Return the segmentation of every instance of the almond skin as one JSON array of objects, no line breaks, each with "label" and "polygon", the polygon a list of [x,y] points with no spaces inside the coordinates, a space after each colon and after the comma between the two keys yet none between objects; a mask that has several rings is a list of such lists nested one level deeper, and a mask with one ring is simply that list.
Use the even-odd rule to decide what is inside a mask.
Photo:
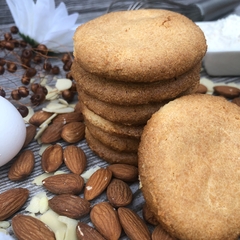
[{"label": "almond skin", "polygon": [[44,187],[49,191],[55,194],[72,194],[79,195],[82,190],[84,186],[84,179],[80,176],[76,174],[70,173],[68,174],[59,174],[55,175],[45,178],[42,182]]},{"label": "almond skin", "polygon": [[23,152],[22,152],[13,163],[10,168],[8,174],[8,178],[13,181],[20,181],[25,179],[30,175],[34,168],[35,162],[35,158],[33,153],[31,150],[27,150]]},{"label": "almond skin", "polygon": [[108,202],[102,202],[97,204],[92,208],[92,209],[90,213],[90,218],[92,222],[95,226],[98,231],[108,240],[116,240],[120,237],[122,229],[119,220],[117,212]]},{"label": "almond skin", "polygon": [[82,149],[74,145],[70,145],[66,147],[63,152],[63,156],[64,162],[67,167],[72,173],[79,174],[79,175],[85,170],[87,163],[86,155]]},{"label": "almond skin", "polygon": [[55,235],[53,231],[46,225],[38,219],[34,217],[27,215],[17,214],[19,215],[14,216],[12,220],[12,226],[14,233],[18,240],[47,240],[55,240]]},{"label": "almond skin", "polygon": [[118,163],[120,164],[113,164],[108,166],[108,168],[112,171],[113,177],[120,179],[126,182],[133,182],[138,180],[138,168],[134,166],[126,164],[122,164]]},{"label": "almond skin", "polygon": [[97,230],[85,223],[81,222],[79,222],[76,229],[77,236],[78,240],[105,240],[105,239]]},{"label": "almond skin", "polygon": [[83,117],[82,113],[78,112],[70,112],[72,113],[67,113],[59,114],[54,118],[52,122],[54,123],[59,122],[64,123],[62,124],[66,124],[72,122],[79,122],[83,121]]},{"label": "almond skin", "polygon": [[158,239],[165,240],[177,240],[177,239],[172,237],[163,229],[161,225],[157,225],[159,226],[156,226],[152,234],[152,240],[160,240]]},{"label": "almond skin", "polygon": [[62,145],[56,144],[46,148],[42,155],[41,160],[41,165],[43,170],[48,173],[56,171],[62,164],[63,162],[63,150],[61,146]]},{"label": "almond skin", "polygon": [[8,218],[18,211],[25,203],[27,201],[29,194],[29,193],[28,189],[24,188],[13,188],[15,189],[10,189],[0,194],[0,221],[6,220]]},{"label": "almond skin", "polygon": [[52,116],[52,113],[47,112],[43,111],[37,111],[39,112],[35,112],[31,118],[29,119],[29,123],[34,125],[38,127],[45,121],[50,117]]},{"label": "almond skin", "polygon": [[43,143],[47,144],[56,142],[60,140],[61,138],[61,132],[64,125],[61,123],[52,123],[54,124],[50,124],[45,130],[42,134],[40,138],[42,143]]},{"label": "almond skin", "polygon": [[112,177],[112,173],[109,169],[105,168],[100,168],[92,174],[86,183],[84,191],[84,198],[87,200],[91,200],[98,196],[99,195],[106,189],[110,182]]},{"label": "almond skin", "polygon": [[54,211],[60,215],[66,216],[73,219],[78,219],[84,216],[90,212],[90,202],[78,196],[70,194],[62,194],[60,195],[54,196],[53,198],[49,200],[49,207]]},{"label": "almond skin", "polygon": [[107,189],[107,197],[111,205],[115,207],[119,207],[126,206],[131,203],[133,196],[132,192],[130,188],[126,183],[121,180],[117,179],[112,179],[112,180],[108,186]]},{"label": "almond skin", "polygon": [[134,212],[130,209],[124,207],[120,207],[119,209],[118,207],[118,213],[121,225],[122,225],[124,231],[128,237],[132,240],[137,240],[142,239],[151,240],[151,235],[149,230],[147,226],[144,222],[142,218],[140,218],[138,214]]},{"label": "almond skin", "polygon": [[62,139],[69,143],[75,143],[80,141],[84,138],[85,134],[85,124],[81,122],[73,122],[66,124],[63,128],[61,134]]},{"label": "almond skin", "polygon": [[27,126],[26,129],[26,137],[25,141],[23,145],[23,149],[24,148],[34,139],[34,137],[36,134],[37,127],[31,124]]}]

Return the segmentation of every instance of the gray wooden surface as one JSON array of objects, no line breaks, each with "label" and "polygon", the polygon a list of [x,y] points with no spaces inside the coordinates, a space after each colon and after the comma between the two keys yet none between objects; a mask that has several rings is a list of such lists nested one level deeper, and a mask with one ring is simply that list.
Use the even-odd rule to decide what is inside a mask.
[{"label": "gray wooden surface", "polygon": [[[0,168],[0,192],[2,192],[13,187],[26,187],[30,190],[30,194],[29,201],[36,193],[44,191],[43,187],[32,184],[33,179],[37,176],[43,173],[40,162],[41,159],[38,153],[40,146],[36,142],[32,142],[27,148],[34,151],[36,164],[33,172],[30,177],[23,181],[14,183],[9,181],[7,177],[7,174],[11,164],[11,162],[8,164]],[[93,0],[80,0],[76,1],[70,0],[69,1],[65,1],[70,13],[75,12],[79,12],[79,17],[78,22],[82,23],[92,19],[105,13],[111,1]],[[80,147],[84,150],[88,160],[87,170],[97,165],[100,166],[105,166],[108,164],[103,161],[92,152],[88,147],[85,140],[83,140],[76,145]],[[13,22],[11,15],[6,5],[5,1],[0,0],[0,25],[2,32],[6,30],[12,24],[8,25],[8,24]],[[141,209],[144,202],[141,192],[138,188],[138,182],[130,185],[134,195],[134,200],[129,207],[133,209],[142,217]],[[9,87],[10,90],[14,85],[11,85],[17,78],[12,75],[5,75],[5,77],[0,76],[0,85]],[[231,82],[235,82],[240,81],[240,77],[228,78],[217,78],[219,77],[212,78],[203,71],[201,76],[206,76],[216,82],[220,81]],[[100,197],[95,200],[91,201],[92,205],[93,205],[100,201],[106,201],[106,196],[104,192]],[[54,64],[61,66],[61,60],[55,59],[53,63]],[[89,216],[82,218],[81,221],[88,222],[90,221]],[[29,200],[24,206],[20,212],[25,213],[24,209],[28,204]],[[128,239],[123,232],[121,239]],[[65,166],[61,166],[61,170],[68,171]],[[65,73],[61,72],[58,77],[64,77]],[[12,236],[13,235],[11,227],[8,230]],[[195,2],[194,1],[189,1],[180,1],[186,3]],[[67,143],[61,142],[62,146],[65,147]],[[53,194],[47,193],[50,198]],[[61,0],[56,0],[57,5]],[[154,229],[149,225],[150,230]]]}]

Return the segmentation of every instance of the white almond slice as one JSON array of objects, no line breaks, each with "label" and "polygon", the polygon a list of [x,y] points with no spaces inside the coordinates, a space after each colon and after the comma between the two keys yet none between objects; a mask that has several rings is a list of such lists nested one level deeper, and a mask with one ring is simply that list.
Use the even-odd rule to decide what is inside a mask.
[{"label": "white almond slice", "polygon": [[60,113],[58,114],[63,113],[67,113],[74,112],[74,108],[68,107],[64,107],[66,108],[63,108],[55,110],[55,113]]},{"label": "white almond slice", "polygon": [[44,173],[40,175],[36,177],[35,177],[32,183],[38,186],[44,185],[42,183],[42,182],[44,179],[53,175],[53,173]]},{"label": "white almond slice", "polygon": [[7,229],[9,226],[10,228],[10,222],[8,221],[0,221],[0,228]]},{"label": "white almond slice", "polygon": [[71,103],[73,104],[69,104],[68,106],[74,108],[75,108],[76,104],[77,103]]},{"label": "white almond slice", "polygon": [[64,174],[68,173],[61,170],[57,170],[59,171],[54,172],[54,175],[63,174]]},{"label": "white almond slice", "polygon": [[11,240],[11,237],[10,239],[8,238],[6,237],[8,237],[8,233],[6,229],[0,228],[0,232],[4,234],[7,236],[2,236],[2,234],[1,235],[0,237],[5,237],[6,238],[9,240]]},{"label": "white almond slice", "polygon": [[71,88],[72,84],[72,81],[69,79],[58,79],[55,85],[55,86],[59,91],[63,91],[68,89]]},{"label": "white almond slice", "polygon": [[66,224],[67,225],[67,229],[66,231],[64,240],[77,240],[76,229],[76,227],[78,223],[78,221],[67,217],[65,216],[60,216],[59,215],[58,220],[61,222]]},{"label": "white almond slice", "polygon": [[205,77],[201,77],[203,78],[200,78],[200,83],[207,87],[208,90],[207,93],[212,94],[214,90],[213,91],[214,84],[211,80]]},{"label": "white almond slice", "polygon": [[91,168],[90,169],[86,171],[81,174],[81,177],[83,177],[85,184],[89,178],[90,178],[93,173],[99,169],[101,168],[98,166]]},{"label": "white almond slice", "polygon": [[41,138],[37,138],[37,142],[40,146],[42,143]]},{"label": "white almond slice", "polygon": [[34,115],[34,111],[32,107],[27,107],[28,109],[28,115],[27,116],[23,118],[25,123],[28,123],[30,118]]},{"label": "white almond slice", "polygon": [[51,123],[52,119],[53,119],[58,115],[55,113],[52,115],[42,123],[39,127],[41,128],[45,126],[45,125],[49,125]]},{"label": "white almond slice", "polygon": [[45,77],[41,79],[40,84],[42,86],[46,86],[47,84],[47,78]]},{"label": "white almond slice", "polygon": [[28,206],[27,205],[26,211],[30,212],[31,213],[39,213],[40,207],[39,209],[40,203],[39,205],[40,200],[41,199],[35,196],[30,200],[30,202]]},{"label": "white almond slice", "polygon": [[44,151],[45,151],[47,147],[51,146],[53,144],[42,144],[39,150],[39,154],[41,157]]},{"label": "white almond slice", "polygon": [[31,78],[30,80],[30,84],[33,84],[35,82],[35,78]]},{"label": "white almond slice", "polygon": [[53,110],[54,111],[59,109],[66,108],[66,105],[59,103],[51,102],[45,107],[49,110]]},{"label": "white almond slice", "polygon": [[52,210],[50,208],[49,210],[40,216],[39,219],[52,229],[52,230],[54,233],[62,229],[63,230],[62,233],[66,232],[67,227],[65,223],[61,222],[58,218],[59,218],[59,215]]},{"label": "white almond slice", "polygon": [[49,209],[48,200],[47,196],[46,195],[42,197],[41,196],[39,203],[39,211],[42,215],[44,213]]},{"label": "white almond slice", "polygon": [[39,138],[48,126],[48,124],[46,124],[42,126],[37,132],[34,138],[36,140]]},{"label": "white almond slice", "polygon": [[56,240],[64,240],[65,238],[65,236],[67,228],[65,225],[65,228],[58,229],[55,233],[55,236]]},{"label": "white almond slice", "polygon": [[[66,105],[64,106],[69,106],[68,102],[65,100],[60,98],[58,101],[59,101],[59,103]],[[70,107],[72,107],[71,105]]]},{"label": "white almond slice", "polygon": [[46,95],[46,100],[50,100],[48,101],[54,100],[59,98],[59,93],[57,92],[53,92],[55,93],[50,93],[47,97]]}]

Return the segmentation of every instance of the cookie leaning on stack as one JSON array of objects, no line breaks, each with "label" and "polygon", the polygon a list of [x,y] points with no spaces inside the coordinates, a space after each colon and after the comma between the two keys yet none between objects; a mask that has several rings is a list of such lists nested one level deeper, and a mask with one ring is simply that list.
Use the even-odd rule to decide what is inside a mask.
[{"label": "cookie leaning on stack", "polygon": [[142,191],[147,204],[150,209],[156,216],[159,221],[169,233],[178,239],[191,240],[218,240],[222,239],[235,240],[240,236],[240,211],[239,207],[240,201],[240,186],[239,175],[240,163],[239,159],[240,153],[240,107],[220,97],[198,94],[194,94],[176,99],[165,105],[151,117],[144,129],[139,147],[139,173],[142,185]]},{"label": "cookie leaning on stack", "polygon": [[[121,162],[138,165],[136,142],[139,143],[143,127],[151,116],[155,112],[166,103],[180,96],[193,93],[198,86],[200,77],[199,75],[202,59],[206,51],[206,42],[203,33],[197,25],[184,16],[174,12],[163,10],[139,10],[135,11],[125,11],[109,13],[79,26],[74,35],[74,61],[71,71],[77,85],[86,125],[86,139],[91,149],[108,162]],[[127,137],[129,139],[128,144],[123,144]],[[133,143],[134,147],[127,146]]]}]

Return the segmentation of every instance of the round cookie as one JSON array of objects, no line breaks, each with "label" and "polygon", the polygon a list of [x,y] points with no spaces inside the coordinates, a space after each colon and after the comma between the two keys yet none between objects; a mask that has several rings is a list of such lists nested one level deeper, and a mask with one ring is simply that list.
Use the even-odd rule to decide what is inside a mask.
[{"label": "round cookie", "polygon": [[93,125],[103,130],[104,131],[117,136],[124,137],[130,137],[140,139],[143,129],[144,126],[142,125],[133,126],[129,126],[112,122],[107,120],[96,114],[90,110],[81,102],[80,101],[81,106],[82,114],[83,112],[84,120],[85,122],[89,122]]},{"label": "round cookie", "polygon": [[86,122],[85,124],[92,136],[101,142],[105,145],[114,150],[120,152],[133,152],[137,153],[140,140],[135,138],[125,137],[121,137],[114,135],[108,133],[93,125],[89,122]]},{"label": "round cookie", "polygon": [[87,107],[89,109],[98,115],[110,121],[123,124],[126,125],[141,125],[146,124],[147,121],[152,115],[155,112],[167,102],[167,101],[160,103],[140,105],[130,105],[128,106],[112,104],[111,103],[103,102],[91,96],[80,90],[78,91],[79,97],[79,98]]},{"label": "round cookie", "polygon": [[74,56],[77,62],[89,73],[117,81],[138,82],[152,82],[174,78],[183,74],[196,66],[202,59],[206,52],[207,47],[205,38],[201,29],[187,17],[172,11],[151,9],[146,9],[135,11],[122,11],[109,13],[88,22],[78,27],[73,37],[74,45]]},{"label": "round cookie", "polygon": [[142,185],[142,191],[148,205],[159,221],[168,232],[179,239],[190,240],[215,240],[224,239],[233,240],[238,239],[240,232],[240,190],[240,120],[240,108],[223,98],[209,95],[195,94],[176,99],[163,106],[159,111],[154,114],[145,127],[142,135],[138,153],[139,159],[139,172]]},{"label": "round cookie", "polygon": [[101,158],[109,163],[124,163],[132,165],[137,166],[138,162],[138,160],[137,153],[131,153],[114,151],[114,150],[109,148],[92,136],[86,127],[85,136],[86,140],[91,150],[94,152]]},{"label": "round cookie", "polygon": [[190,70],[182,75],[176,78],[170,79],[164,81],[160,81],[152,83],[137,83],[117,82],[113,80],[108,80],[89,73],[83,70],[83,69],[75,60],[72,65],[71,70],[72,75],[77,83],[79,89],[80,89],[92,96],[102,101],[107,102],[114,104],[125,105],[137,105],[142,104],[157,103],[171,99],[175,98],[183,92],[191,87],[196,85],[200,80],[200,74],[201,63],[199,63]]}]

